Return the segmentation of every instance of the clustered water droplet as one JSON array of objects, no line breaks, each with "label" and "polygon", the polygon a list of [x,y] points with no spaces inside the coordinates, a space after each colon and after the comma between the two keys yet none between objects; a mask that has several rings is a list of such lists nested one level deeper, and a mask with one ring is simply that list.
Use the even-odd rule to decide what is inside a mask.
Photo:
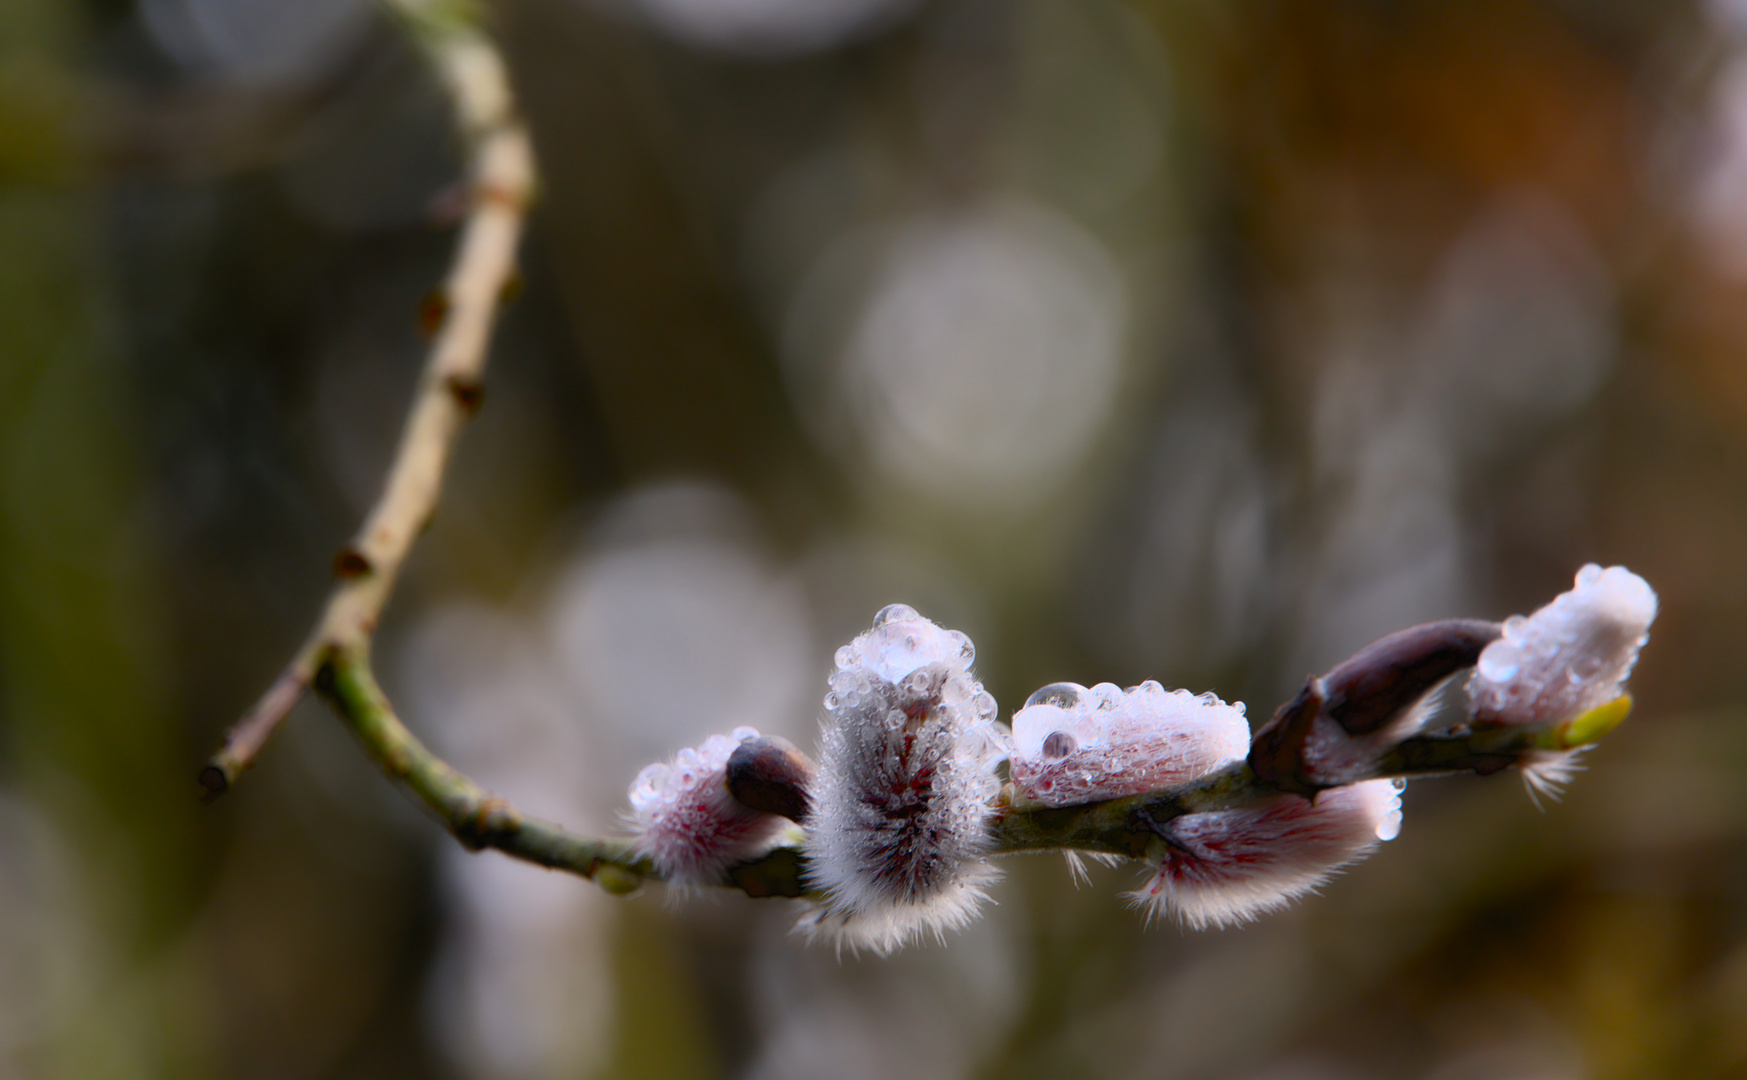
[{"label": "clustered water droplet", "polygon": [[1105,682],[1088,688],[1071,683],[1053,683],[1035,692],[1013,719],[1012,779],[1020,798],[1050,805],[1066,805],[1177,786],[1242,759],[1248,747],[1249,730],[1242,703],[1227,704],[1211,693],[1196,695],[1185,690],[1167,691],[1154,680],[1126,690]]}]

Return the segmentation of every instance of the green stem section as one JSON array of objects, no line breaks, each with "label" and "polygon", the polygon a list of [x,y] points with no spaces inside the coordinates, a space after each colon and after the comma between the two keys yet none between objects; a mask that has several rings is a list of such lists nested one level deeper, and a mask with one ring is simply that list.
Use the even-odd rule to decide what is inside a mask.
[{"label": "green stem section", "polygon": [[636,856],[629,841],[597,839],[576,835],[555,824],[522,814],[506,800],[489,792],[435,755],[402,724],[373,674],[366,646],[332,650],[318,669],[314,686],[355,733],[384,773],[415,793],[463,845],[473,850],[492,848],[529,862],[593,879],[611,892],[629,891],[654,872],[652,865]]}]

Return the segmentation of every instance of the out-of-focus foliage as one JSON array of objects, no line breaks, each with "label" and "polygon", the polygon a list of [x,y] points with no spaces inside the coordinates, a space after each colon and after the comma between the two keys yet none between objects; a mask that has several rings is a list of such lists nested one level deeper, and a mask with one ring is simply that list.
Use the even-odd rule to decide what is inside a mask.
[{"label": "out-of-focus foliage", "polygon": [[843,961],[791,939],[778,901],[611,899],[584,883],[460,849],[380,780],[331,719],[307,705],[231,797],[196,806],[194,767],[293,649],[318,609],[329,558],[375,495],[422,352],[414,312],[447,263],[457,164],[443,102],[411,51],[362,0],[8,0],[0,6],[0,1075],[30,1077],[816,1077],[1555,1078],[1723,1077],[1747,1067],[1747,284],[1747,4],[1650,0],[498,0],[491,4],[545,171],[519,297],[497,337],[486,408],[462,443],[450,492],[381,631],[378,653],[406,720],[465,768],[534,812],[608,831],[637,767],[743,723],[812,745],[831,652],[894,599],[970,633],[1005,716],[1042,683],[1156,680],[1248,702],[1255,721],[1304,678],[1378,635],[1423,619],[1532,610],[1588,561],[1631,565],[1665,604],[1634,682],[1638,711],[1545,814],[1504,778],[1414,784],[1400,838],[1297,910],[1222,933],[1143,926],[1117,899],[1135,871],[1103,868],[1078,892],[1057,860],[1010,860],[992,916],[937,947]]}]

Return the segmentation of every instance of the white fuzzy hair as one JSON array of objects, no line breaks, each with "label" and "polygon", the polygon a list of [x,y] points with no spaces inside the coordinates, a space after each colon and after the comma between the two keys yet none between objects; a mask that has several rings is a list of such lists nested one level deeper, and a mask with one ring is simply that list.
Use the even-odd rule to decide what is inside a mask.
[{"label": "white fuzzy hair", "polygon": [[1377,780],[1319,792],[1314,801],[1292,794],[1277,796],[1253,806],[1176,817],[1164,825],[1170,845],[1153,863],[1153,874],[1128,898],[1152,916],[1169,912],[1194,930],[1241,923],[1280,908],[1324,883],[1335,871],[1368,855],[1381,841],[1393,838],[1400,828],[1399,786],[1392,780]]}]

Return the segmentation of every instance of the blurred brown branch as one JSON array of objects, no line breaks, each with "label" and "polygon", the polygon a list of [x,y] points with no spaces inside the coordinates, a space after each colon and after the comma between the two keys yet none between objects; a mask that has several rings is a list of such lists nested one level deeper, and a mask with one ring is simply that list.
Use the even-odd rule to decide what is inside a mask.
[{"label": "blurred brown branch", "polygon": [[514,278],[516,253],[536,178],[529,133],[516,113],[504,66],[495,48],[461,8],[431,0],[390,0],[389,7],[423,44],[454,101],[466,147],[472,200],[452,267],[432,313],[438,326],[384,491],[353,541],[336,556],[337,582],[312,633],[264,695],[228,734],[224,745],[199,774],[208,798],[223,794],[253,761],[325,665],[339,651],[364,654],[408,551],[435,511],[451,451],[462,427],[480,403],[491,332],[507,285]]}]

